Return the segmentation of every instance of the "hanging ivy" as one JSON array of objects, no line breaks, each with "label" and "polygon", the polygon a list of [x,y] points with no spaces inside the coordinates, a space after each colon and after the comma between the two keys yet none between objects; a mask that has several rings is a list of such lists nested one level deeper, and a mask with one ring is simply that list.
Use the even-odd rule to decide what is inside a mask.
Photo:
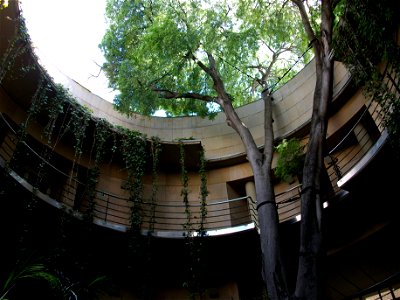
[{"label": "hanging ivy", "polygon": [[[71,116],[70,125],[70,130],[72,131],[74,138],[74,143],[73,147],[74,151],[74,158],[72,164],[70,181],[74,177],[78,178],[79,174],[79,170],[78,166],[83,152],[83,143],[86,136],[86,131],[88,127],[91,116],[89,112],[79,105],[75,104],[70,111]],[[79,182],[74,181],[75,189],[77,189]],[[91,177],[96,176],[93,173]]]},{"label": "hanging ivy", "polygon": [[158,187],[158,177],[159,159],[161,151],[161,146],[160,139],[157,137],[152,136],[151,140],[151,144],[152,168],[152,190],[150,202],[150,207],[149,230],[149,235],[151,236],[154,231],[155,217],[155,211],[157,199]]},{"label": "hanging ivy", "polygon": [[128,174],[127,183],[127,187],[129,191],[129,198],[131,202],[130,229],[129,246],[136,259],[140,258],[144,255],[142,250],[143,250],[141,239],[142,211],[143,193],[143,185],[142,180],[145,170],[145,166],[147,158],[146,147],[146,141],[145,136],[137,132],[122,128],[123,139],[122,142],[122,152]]},{"label": "hanging ivy", "polygon": [[49,97],[48,102],[45,108],[47,112],[48,121],[43,130],[43,133],[47,140],[47,144],[50,146],[51,144],[53,149],[54,149],[57,143],[60,138],[58,135],[54,144],[52,140],[57,121],[60,115],[66,116],[65,107],[65,103],[66,99],[64,96],[63,89],[60,88],[60,85],[56,85],[55,94],[53,97]]},{"label": "hanging ivy", "polygon": [[[9,44],[0,61],[0,85],[8,72],[14,70],[14,65],[17,58],[31,49],[31,42],[25,22],[25,19],[20,14],[16,21],[18,25],[17,28],[17,32],[12,39]],[[30,63],[32,64],[25,64],[23,68],[18,70],[19,76],[23,75],[31,70],[36,68],[36,64]],[[31,54],[35,56],[33,52]]]},{"label": "hanging ivy", "polygon": [[185,164],[185,150],[183,142],[179,141],[179,146],[181,173],[181,181],[182,185],[181,194],[185,209],[186,221],[183,226],[185,237],[185,242],[188,266],[187,280],[183,285],[188,289],[190,298],[195,300],[197,295],[201,295],[204,291],[202,281],[203,283],[203,269],[204,265],[203,258],[203,250],[204,243],[203,239],[206,235],[206,231],[204,224],[207,213],[207,206],[206,199],[208,195],[206,173],[206,162],[203,148],[199,154],[200,163],[199,172],[201,182],[199,195],[200,201],[200,220],[195,234],[192,221],[193,217],[190,207],[190,204],[188,199],[189,193],[188,183],[189,181],[188,173]]},{"label": "hanging ivy", "polygon": [[189,192],[188,185],[188,173],[185,164],[185,150],[183,142],[179,140],[179,159],[181,170],[181,180],[182,186],[181,191],[181,195],[185,210],[186,221],[183,225],[184,234],[185,238],[185,246],[186,250],[188,267],[187,281],[183,283],[183,286],[187,288],[191,299],[195,299],[196,293],[194,278],[193,266],[194,250],[195,252],[194,245],[192,223],[192,214],[190,208],[188,197]]},{"label": "hanging ivy", "polygon": [[31,105],[27,111],[27,115],[24,121],[20,124],[18,129],[16,133],[17,136],[16,147],[15,151],[14,151],[10,160],[9,166],[18,172],[20,167],[23,168],[24,166],[19,166],[19,159],[22,154],[26,153],[26,149],[24,144],[26,141],[27,134],[27,130],[32,119],[34,119],[39,112],[43,102],[45,101],[45,88],[44,88],[46,84],[42,78],[39,83],[31,99]]},{"label": "hanging ivy", "polygon": [[205,270],[205,242],[205,238],[207,234],[207,231],[205,227],[205,223],[207,215],[207,197],[209,193],[207,187],[206,164],[205,153],[204,148],[201,148],[199,153],[200,165],[199,169],[200,181],[200,191],[199,195],[200,201],[200,220],[199,225],[197,231],[197,235],[193,242],[194,242],[193,249],[192,270],[193,290],[200,294],[204,293],[204,285],[203,285]]},{"label": "hanging ivy", "polygon": [[106,152],[106,143],[111,134],[110,124],[104,119],[99,119],[95,121],[95,132],[93,136],[93,148],[95,148],[94,166],[88,170],[88,176],[84,194],[87,199],[88,206],[85,212],[84,218],[87,222],[92,223],[94,216],[96,189],[97,185],[100,174],[100,168],[105,156]]},{"label": "hanging ivy", "polygon": [[206,235],[206,230],[204,226],[204,224],[207,214],[207,197],[209,193],[208,189],[207,188],[206,165],[205,153],[204,148],[201,148],[200,153],[200,164],[199,173],[201,182],[200,187],[200,222],[198,230],[198,237],[202,237]]},{"label": "hanging ivy", "polygon": [[160,140],[159,138],[153,136],[150,140],[150,151],[152,163],[151,166],[152,188],[149,202],[147,203],[149,206],[149,213],[148,218],[149,226],[147,236],[147,244],[143,247],[143,251],[145,255],[143,263],[143,268],[140,272],[142,273],[141,284],[141,291],[143,299],[152,299],[154,291],[152,279],[155,273],[155,265],[153,259],[154,243],[154,237],[153,237],[155,221],[155,213],[157,204],[158,182],[158,174],[159,162],[160,154],[162,150]]},{"label": "hanging ivy", "polygon": [[[49,90],[49,87],[43,78],[39,81],[39,84],[31,100],[31,104],[27,112],[27,117],[20,125],[17,134],[17,142],[15,150],[10,161],[10,166],[19,173],[25,172],[27,166],[25,165],[27,157],[26,158],[27,153],[30,153],[26,147],[26,142],[27,132],[30,122],[40,113],[47,102],[48,98],[47,94]],[[49,155],[48,147],[44,146],[42,156],[45,159],[40,159],[35,169],[35,175],[34,180],[30,182],[32,185],[32,190],[31,197],[23,198],[26,218],[24,218],[23,229],[23,233],[20,239],[20,246],[21,250],[26,250],[27,245],[26,241],[29,237],[32,225],[34,213],[38,203],[37,192],[40,188],[40,184],[44,181],[46,174],[45,169],[46,159]],[[35,156],[29,166],[39,159]]]},{"label": "hanging ivy", "polygon": [[185,151],[184,146],[182,141],[180,141],[179,144],[180,161],[181,173],[181,181],[182,185],[181,194],[182,199],[185,209],[186,221],[183,225],[184,233],[186,237],[190,238],[192,235],[192,216],[189,203],[188,196],[189,195],[188,182],[189,179],[187,170],[185,166]]},{"label": "hanging ivy", "polygon": [[71,129],[74,135],[75,140],[75,144],[73,146],[75,153],[75,157],[80,158],[83,152],[82,147],[83,147],[83,143],[85,136],[86,130],[89,124],[90,118],[91,117],[90,113],[81,106],[77,104],[71,111]]},{"label": "hanging ivy", "polygon": [[[43,77],[41,77],[35,92],[31,99],[31,104],[27,112],[26,118],[20,125],[17,134],[17,142],[15,150],[10,161],[10,165],[16,172],[24,172],[27,166],[25,165],[27,153],[30,153],[26,147],[26,140],[28,128],[32,120],[36,119],[37,115],[43,111],[44,111],[48,103],[50,87]],[[41,156],[42,157],[35,169],[36,172],[34,182],[30,182],[33,186],[33,195],[34,195],[27,206],[30,211],[36,206],[36,192],[39,188],[41,183],[45,180],[46,176],[45,167],[46,163],[49,159],[51,152],[47,146],[43,146]],[[33,161],[37,161],[38,157],[34,157]],[[22,160],[22,154],[26,158]]]},{"label": "hanging ivy", "polygon": [[[347,1],[338,27],[335,33],[334,46],[336,58],[344,63],[351,73],[356,84],[363,87],[364,94],[378,102],[382,109],[382,116],[384,120],[384,124],[388,130],[391,141],[395,149],[400,149],[400,102],[399,98],[400,88],[399,82],[400,74],[400,53],[399,42],[396,38],[400,24],[397,13],[400,9],[399,1],[385,0],[380,1],[366,0]],[[386,69],[382,72],[377,65],[382,62],[386,63]]]}]

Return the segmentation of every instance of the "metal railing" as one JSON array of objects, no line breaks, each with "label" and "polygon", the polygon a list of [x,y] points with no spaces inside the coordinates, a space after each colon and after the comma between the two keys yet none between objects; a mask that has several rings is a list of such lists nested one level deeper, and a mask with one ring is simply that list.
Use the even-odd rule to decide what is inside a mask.
[{"label": "metal railing", "polygon": [[[16,132],[1,113],[0,129],[5,132],[0,149],[0,157],[3,165],[13,170],[20,178],[46,195],[48,201],[74,211],[77,216],[84,214],[88,206],[85,185],[70,171],[63,172],[57,165],[57,160],[51,163],[39,153],[41,151],[23,142],[18,143],[18,138]],[[342,191],[337,183],[368,151],[376,141],[368,135],[368,131],[360,125],[362,120],[366,116],[371,116],[379,132],[384,131],[381,114],[381,107],[371,100],[353,126],[338,144],[328,153],[326,161],[326,168],[334,196]],[[216,200],[207,203],[207,214],[203,226],[208,231],[244,226],[251,224],[258,227],[254,200],[249,197],[245,196],[233,199]],[[153,210],[153,204],[144,200],[141,204],[142,230],[167,231],[183,231],[183,225],[187,222],[184,204],[179,201],[157,202]],[[125,197],[96,189],[94,201],[94,222],[121,230],[126,230],[130,226],[129,222],[133,201]],[[300,211],[300,204],[301,184],[298,184],[281,193],[276,194],[276,201],[281,222],[299,219]],[[194,230],[200,226],[200,204],[190,202],[191,218],[190,222]],[[40,166],[46,180],[38,181],[37,171]],[[23,148],[18,158],[19,164],[14,160],[17,147]],[[351,138],[355,143],[348,143]]]},{"label": "metal railing", "polygon": [[[76,177],[72,171],[68,174],[47,160],[39,154],[39,149],[35,149],[26,142],[17,142],[19,137],[1,113],[0,129],[5,133],[0,149],[0,160],[2,166],[9,169],[19,182],[31,191],[37,190],[36,195],[54,206],[61,207],[74,212],[75,216],[82,218],[88,208],[88,197],[85,184]],[[208,231],[226,229],[248,225],[252,223],[251,214],[252,209],[249,205],[250,198],[245,196],[232,199],[215,200],[207,203],[207,215],[201,223],[201,206],[197,203],[189,203],[191,219],[187,219],[184,202],[180,201],[159,202],[154,204],[145,200],[140,202],[140,213],[142,220],[142,229],[146,231],[183,232],[185,224],[189,222],[194,233],[202,225]],[[95,190],[93,202],[95,203],[93,213],[95,223],[123,231],[129,228],[129,222],[134,200],[105,191]],[[43,176],[41,181],[39,178],[38,169]]]},{"label": "metal railing", "polygon": [[373,285],[363,290],[343,299],[346,300],[365,299],[372,300],[379,300],[400,299],[400,283],[399,285],[400,278],[400,273],[398,272],[388,277],[380,282]]}]

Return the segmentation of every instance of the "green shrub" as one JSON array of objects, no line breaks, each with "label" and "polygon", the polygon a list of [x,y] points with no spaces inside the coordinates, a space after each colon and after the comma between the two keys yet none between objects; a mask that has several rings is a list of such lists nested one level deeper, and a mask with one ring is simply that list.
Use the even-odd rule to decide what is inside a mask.
[{"label": "green shrub", "polygon": [[304,157],[303,148],[297,138],[292,138],[288,140],[284,138],[279,145],[274,148],[279,155],[277,165],[274,172],[276,177],[284,181],[290,182],[292,177],[292,176],[300,174],[302,170],[304,161]]}]

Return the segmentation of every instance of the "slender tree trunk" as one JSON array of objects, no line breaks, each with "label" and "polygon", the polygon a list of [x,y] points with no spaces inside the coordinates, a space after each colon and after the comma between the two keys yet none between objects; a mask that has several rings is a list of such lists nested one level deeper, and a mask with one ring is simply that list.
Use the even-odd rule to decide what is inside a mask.
[{"label": "slender tree trunk", "polygon": [[315,40],[314,45],[316,68],[316,83],[314,95],[313,112],[311,124],[310,139],[308,145],[303,173],[303,182],[301,200],[301,217],[299,265],[295,295],[296,299],[323,299],[321,264],[324,255],[322,230],[321,175],[321,171],[323,167],[323,152],[326,136],[328,107],[332,97],[333,62],[331,50],[332,28],[333,16],[331,4],[330,0],[323,0],[321,11],[321,36],[320,40]]},{"label": "slender tree trunk", "polygon": [[253,171],[255,183],[259,224],[262,258],[262,276],[267,289],[269,299],[288,299],[288,294],[287,283],[281,256],[281,252],[279,230],[279,218],[275,198],[271,174],[271,167],[273,152],[273,144],[274,138],[272,124],[272,99],[267,90],[262,93],[262,98],[264,102],[265,110],[265,135],[264,152],[261,160],[249,160]]},{"label": "slender tree trunk", "polygon": [[231,103],[224,91],[223,85],[216,79],[216,90],[220,92],[219,102],[223,108],[227,119],[227,123],[238,133],[241,138],[246,150],[247,158],[251,165],[254,177],[256,193],[262,257],[262,276],[268,292],[268,298],[272,300],[288,299],[288,292],[286,278],[282,261],[279,232],[279,218],[275,198],[271,174],[271,166],[273,154],[274,139],[272,123],[272,99],[267,89],[263,91],[262,96],[265,106],[265,119],[264,124],[265,136],[264,150],[262,154],[256,145],[252,136],[247,127],[243,124],[233,108]]}]

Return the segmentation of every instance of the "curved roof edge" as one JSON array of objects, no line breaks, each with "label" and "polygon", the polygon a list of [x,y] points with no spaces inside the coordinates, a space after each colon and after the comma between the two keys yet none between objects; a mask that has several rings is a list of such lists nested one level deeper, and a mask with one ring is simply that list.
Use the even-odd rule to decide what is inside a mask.
[{"label": "curved roof edge", "polygon": [[[149,117],[136,114],[129,118],[116,111],[111,103],[92,93],[80,84],[64,75],[62,83],[76,99],[80,104],[90,109],[94,117],[107,119],[111,124],[125,127],[140,132],[149,136],[158,136],[163,143],[168,143],[183,139],[192,139],[199,140],[204,148],[207,160],[214,161],[227,160],[244,155],[245,149],[241,139],[233,129],[227,125],[224,113],[219,113],[214,120],[205,119],[200,117],[178,117],[174,118],[156,117]],[[312,111],[313,96],[315,84],[315,65],[312,59],[298,74],[279,89],[273,93],[274,103],[273,109],[274,127],[274,134],[277,139],[290,135],[304,127],[310,122]],[[264,106],[262,101],[256,101],[241,107],[237,108],[238,115],[250,130],[256,143],[260,148],[264,143]],[[341,63],[335,63],[334,72],[334,98],[341,94],[351,79],[349,73]],[[16,22],[5,22],[1,30],[6,39],[11,40],[12,36],[17,31],[6,27],[17,26]],[[10,5],[12,15],[18,15],[19,11],[18,5]],[[32,50],[30,54],[35,62],[40,65]],[[46,69],[41,66],[40,72],[45,73]]]}]

